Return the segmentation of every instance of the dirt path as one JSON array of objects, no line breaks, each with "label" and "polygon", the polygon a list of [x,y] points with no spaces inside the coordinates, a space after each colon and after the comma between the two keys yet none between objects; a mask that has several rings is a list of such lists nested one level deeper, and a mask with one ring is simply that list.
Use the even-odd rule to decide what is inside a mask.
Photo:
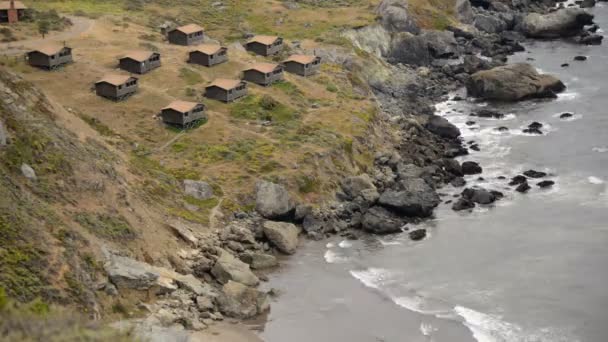
[{"label": "dirt path", "polygon": [[50,33],[43,39],[40,37],[8,43],[0,43],[0,54],[5,55],[14,55],[23,53],[34,47],[44,43],[53,41],[56,42],[61,42],[76,38],[89,31],[95,23],[95,20],[83,17],[75,16],[66,16],[72,21],[73,25],[67,30],[58,32],[54,31]]}]

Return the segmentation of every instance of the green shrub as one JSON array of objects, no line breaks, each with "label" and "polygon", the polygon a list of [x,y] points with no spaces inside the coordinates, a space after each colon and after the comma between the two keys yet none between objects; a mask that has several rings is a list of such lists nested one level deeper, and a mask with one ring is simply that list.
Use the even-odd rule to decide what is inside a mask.
[{"label": "green shrub", "polygon": [[235,118],[242,119],[271,121],[275,123],[285,123],[294,119],[298,116],[295,110],[288,106],[281,103],[275,99],[268,95],[260,96],[249,95],[232,106],[231,111],[231,115]]},{"label": "green shrub", "polygon": [[74,219],[83,227],[89,230],[95,234],[102,237],[119,240],[132,239],[136,237],[136,232],[131,227],[124,217],[117,215],[113,215],[97,213],[80,212],[75,215]]}]

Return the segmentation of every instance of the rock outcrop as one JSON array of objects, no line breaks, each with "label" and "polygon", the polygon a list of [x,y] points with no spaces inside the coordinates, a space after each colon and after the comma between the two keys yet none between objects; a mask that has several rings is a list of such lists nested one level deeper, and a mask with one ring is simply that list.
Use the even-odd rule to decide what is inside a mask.
[{"label": "rock outcrop", "polygon": [[444,138],[454,139],[460,136],[461,134],[460,130],[454,125],[452,124],[446,119],[439,116],[433,115],[427,120],[426,128],[433,133],[438,135]]},{"label": "rock outcrop", "polygon": [[361,225],[363,230],[370,233],[381,235],[401,232],[406,223],[403,218],[382,207],[376,206],[371,208],[364,214]]},{"label": "rock outcrop", "polygon": [[222,287],[222,293],[217,299],[220,310],[223,314],[232,317],[245,319],[254,317],[268,310],[270,305],[268,295],[265,293],[237,282],[233,281],[229,281]]},{"label": "rock outcrop", "polygon": [[534,38],[554,38],[574,36],[581,32],[585,25],[589,25],[593,23],[593,15],[580,8],[565,8],[546,14],[531,13],[526,16],[521,24],[520,29],[526,36]]},{"label": "rock outcrop", "polygon": [[427,217],[431,215],[433,210],[440,202],[439,197],[433,188],[431,188],[422,178],[414,178],[401,181],[403,188],[402,190],[394,190],[390,189],[385,191],[380,197],[378,201],[380,205],[403,215],[411,217]]},{"label": "rock outcrop", "polygon": [[379,5],[377,9],[377,14],[383,27],[390,32],[407,32],[416,34],[420,32],[420,29],[408,11],[408,5],[406,0],[383,0]]},{"label": "rock outcrop", "polygon": [[207,183],[202,181],[188,180],[183,180],[184,189],[184,193],[197,199],[202,200],[206,200],[212,198],[214,195],[213,188]]},{"label": "rock outcrop", "polygon": [[515,101],[532,98],[555,97],[555,94],[564,90],[565,86],[560,80],[553,76],[549,75],[539,74],[534,67],[526,63],[518,63],[499,67],[474,73],[466,84],[467,91],[470,96],[491,100],[508,101]]}]

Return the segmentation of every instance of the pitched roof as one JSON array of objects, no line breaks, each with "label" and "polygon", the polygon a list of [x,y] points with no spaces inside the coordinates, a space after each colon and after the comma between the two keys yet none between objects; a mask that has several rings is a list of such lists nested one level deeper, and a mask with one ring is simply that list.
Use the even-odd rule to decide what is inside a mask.
[{"label": "pitched roof", "polygon": [[184,113],[188,112],[195,108],[200,103],[177,100],[172,102],[167,106],[163,108],[163,110],[167,109],[171,109],[179,112]]},{"label": "pitched roof", "polygon": [[96,82],[97,83],[108,83],[115,86],[118,86],[123,84],[130,80],[132,77],[127,75],[111,74],[107,75],[105,75],[102,79]]},{"label": "pitched roof", "polygon": [[279,66],[278,64],[268,63],[257,63],[245,70],[254,70],[258,71],[262,73],[269,73],[274,71]]},{"label": "pitched roof", "polygon": [[138,62],[143,62],[150,58],[156,52],[148,51],[131,51],[122,57],[121,59],[128,58],[134,60]]},{"label": "pitched roof", "polygon": [[189,34],[200,31],[203,31],[203,28],[200,26],[196,24],[189,24],[179,27],[178,27],[173,30],[177,30],[185,34]]},{"label": "pitched roof", "polygon": [[[10,1],[0,1],[0,10],[6,10],[10,9]],[[20,1],[15,1],[15,8],[18,9],[27,9],[27,7]]]},{"label": "pitched roof", "polygon": [[33,51],[37,51],[44,54],[48,56],[51,56],[56,54],[60,52],[65,47],[62,45],[52,43],[48,43],[48,44],[43,45],[38,48],[33,50]]},{"label": "pitched roof", "polygon": [[223,49],[223,47],[219,45],[215,44],[202,44],[198,46],[197,46],[195,50],[192,51],[198,51],[205,54],[210,55],[214,54]]},{"label": "pitched roof", "polygon": [[256,42],[266,45],[272,45],[276,40],[280,38],[281,37],[276,36],[258,35],[256,35],[248,40],[247,44],[251,43]]},{"label": "pitched roof", "polygon": [[315,59],[319,58],[319,57],[312,55],[301,55],[296,54],[292,55],[283,62],[294,62],[302,64],[307,64],[312,63]]},{"label": "pitched roof", "polygon": [[234,88],[241,84],[243,82],[240,80],[230,79],[226,79],[218,78],[213,81],[208,87],[210,87],[215,86],[225,90],[229,90]]}]

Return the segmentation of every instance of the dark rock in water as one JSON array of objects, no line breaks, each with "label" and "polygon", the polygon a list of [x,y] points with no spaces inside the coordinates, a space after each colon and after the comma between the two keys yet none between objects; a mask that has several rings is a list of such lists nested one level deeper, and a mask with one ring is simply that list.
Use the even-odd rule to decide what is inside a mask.
[{"label": "dark rock in water", "polygon": [[527,177],[532,178],[541,178],[546,176],[547,174],[547,173],[539,171],[533,170],[528,170],[522,173]]},{"label": "dark rock in water", "polygon": [[379,197],[378,203],[383,207],[388,208],[406,216],[413,217],[427,217],[431,215],[433,210],[440,202],[439,197],[433,188],[431,188],[422,178],[411,178],[400,181],[403,187],[403,191],[387,190]]},{"label": "dark rock in water", "polygon": [[587,57],[586,56],[578,55],[580,56],[575,56],[574,59],[576,61],[586,61],[587,59]]},{"label": "dark rock in water", "polygon": [[470,116],[475,116],[483,118],[491,118],[500,119],[504,118],[505,114],[501,113],[491,110],[483,109],[470,114],[472,115]]},{"label": "dark rock in water", "polygon": [[546,180],[538,183],[537,184],[540,188],[544,188],[553,186],[555,183],[555,182],[550,180]]},{"label": "dark rock in water", "polygon": [[505,132],[509,131],[509,128],[504,126],[502,126],[495,129],[500,132]]},{"label": "dark rock in water", "polygon": [[591,25],[588,29],[587,27],[587,31],[593,33],[598,32],[596,31],[600,28],[599,27],[597,24],[595,24]]},{"label": "dark rock in water", "polygon": [[478,144],[474,144],[470,146],[470,149],[476,151],[480,151],[479,145]]},{"label": "dark rock in water", "polygon": [[477,180],[480,181],[485,181],[485,178],[483,177],[478,177]]},{"label": "dark rock in water", "polygon": [[516,175],[518,176],[513,177],[508,185],[512,186],[525,183],[527,182],[527,178],[525,176],[521,175]]},{"label": "dark rock in water", "polygon": [[505,180],[507,178],[504,176],[498,176],[497,179],[501,180]]},{"label": "dark rock in water", "polygon": [[476,122],[474,121],[467,121],[466,124],[467,126],[471,126],[476,124]]},{"label": "dark rock in water", "polygon": [[516,191],[522,193],[526,193],[531,188],[527,182],[526,180],[526,182],[519,184],[515,190]]},{"label": "dark rock in water", "polygon": [[496,195],[493,193],[484,189],[466,188],[461,194],[463,198],[467,199],[475,203],[486,205],[495,202],[497,199]]},{"label": "dark rock in water", "polygon": [[603,40],[603,36],[598,34],[587,34],[582,36],[577,39],[579,44],[588,45],[601,45],[601,44]]},{"label": "dark rock in water", "polygon": [[462,168],[460,164],[457,160],[447,158],[443,160],[444,170],[454,175],[459,177],[463,176]]},{"label": "dark rock in water", "polygon": [[527,61],[535,61],[535,59],[531,57],[526,58]]},{"label": "dark rock in water", "polygon": [[408,234],[410,239],[414,241],[418,241],[424,239],[426,236],[426,229],[415,229],[417,230],[410,231]]},{"label": "dark rock in water", "polygon": [[580,8],[591,8],[595,6],[596,4],[596,0],[582,0],[579,5]]},{"label": "dark rock in water", "polygon": [[448,200],[444,202],[444,204],[448,204],[452,203],[452,200]]},{"label": "dark rock in water", "polygon": [[459,211],[464,210],[471,209],[475,207],[475,203],[469,200],[470,199],[460,198],[458,201],[453,204],[452,209],[455,211]]},{"label": "dark rock in water", "polygon": [[543,127],[543,124],[538,122],[533,122],[527,126],[529,127],[527,128],[534,129],[539,129]]},{"label": "dark rock in water", "polygon": [[496,200],[501,199],[505,196],[504,195],[502,192],[496,190],[491,190],[490,193],[495,196]]},{"label": "dark rock in water", "polygon": [[563,113],[558,117],[561,119],[565,119],[573,117],[573,113],[571,113],[565,112],[567,113]]},{"label": "dark rock in water", "polygon": [[377,234],[388,234],[402,232],[402,227],[406,224],[405,220],[385,208],[374,206],[365,213],[362,220],[362,229],[367,232]]},{"label": "dark rock in water", "polygon": [[452,99],[452,101],[463,101],[464,99],[460,96],[454,96]]},{"label": "dark rock in water", "polygon": [[471,161],[464,161],[461,166],[463,174],[468,175],[479,174],[483,172],[482,168],[478,163]]},{"label": "dark rock in water", "polygon": [[457,127],[452,124],[444,118],[439,116],[434,115],[429,118],[427,122],[426,127],[431,132],[444,138],[454,139],[458,137],[461,133]]},{"label": "dark rock in water", "polygon": [[569,67],[569,63],[563,63],[565,64],[561,64],[561,67]]},{"label": "dark rock in water", "polygon": [[466,181],[461,177],[455,177],[450,183],[452,186],[457,187],[461,187],[465,185],[466,185]]},{"label": "dark rock in water", "polygon": [[461,146],[456,146],[458,147],[452,147],[446,150],[444,154],[445,157],[450,158],[455,158],[461,156],[468,155],[469,153],[467,149]]},{"label": "dark rock in water", "polygon": [[523,130],[523,133],[532,134],[542,135],[543,133],[540,129],[534,128],[528,128]]}]

